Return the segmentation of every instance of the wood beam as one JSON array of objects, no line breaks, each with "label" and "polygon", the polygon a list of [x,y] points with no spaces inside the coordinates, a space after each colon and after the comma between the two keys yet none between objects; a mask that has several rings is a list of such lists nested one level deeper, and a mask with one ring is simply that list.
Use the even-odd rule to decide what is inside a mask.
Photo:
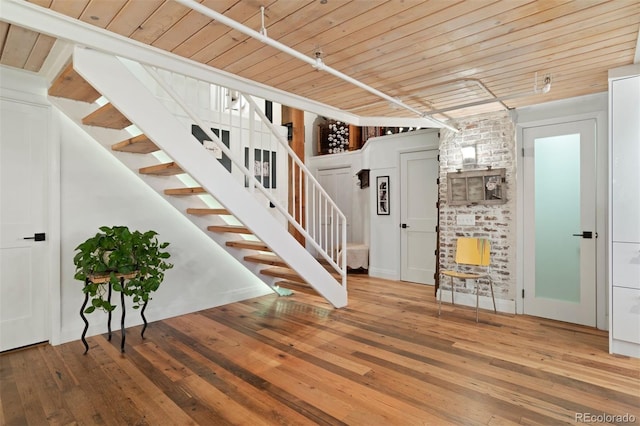
[{"label": "wood beam", "polygon": [[[289,212],[298,222],[305,226],[305,216],[306,206],[304,181],[300,179],[300,168],[289,160],[288,174],[289,190],[288,198]],[[305,150],[304,111],[286,106],[282,104],[282,120],[283,124],[291,123],[292,127],[292,138],[289,143],[291,148],[301,160],[304,164]],[[301,245],[305,246],[305,239],[300,232],[290,224],[289,227],[289,232],[299,241]],[[290,184],[295,182],[295,185]]]}]

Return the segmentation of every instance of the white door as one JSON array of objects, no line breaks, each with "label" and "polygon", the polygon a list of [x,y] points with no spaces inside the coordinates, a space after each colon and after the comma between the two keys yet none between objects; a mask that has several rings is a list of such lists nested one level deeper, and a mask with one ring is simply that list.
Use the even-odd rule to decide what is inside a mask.
[{"label": "white door", "polygon": [[[353,180],[351,174],[351,170],[348,166],[344,168],[327,169],[318,171],[318,181],[345,216],[347,223],[347,242],[352,242],[351,222],[352,218],[352,206]],[[322,210],[320,214],[324,234],[324,228],[331,224],[332,217],[330,213]],[[341,235],[341,229],[338,235]]]},{"label": "white door", "polygon": [[0,351],[7,350],[48,340],[49,332],[47,325],[49,299],[47,242],[24,238],[46,232],[46,180],[47,160],[48,108],[0,99]]},{"label": "white door", "polygon": [[435,284],[435,277],[437,235],[436,231],[438,211],[437,207],[438,195],[437,179],[439,174],[438,150],[423,151],[401,154],[401,280],[425,284]]},{"label": "white door", "polygon": [[524,290],[523,311],[527,314],[596,327],[596,206],[595,119],[568,123],[528,128],[523,131],[524,157]]}]

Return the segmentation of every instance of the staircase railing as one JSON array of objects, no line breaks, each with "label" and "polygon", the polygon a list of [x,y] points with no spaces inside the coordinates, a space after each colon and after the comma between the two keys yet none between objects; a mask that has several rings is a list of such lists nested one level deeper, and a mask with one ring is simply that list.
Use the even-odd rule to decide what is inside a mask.
[{"label": "staircase railing", "polygon": [[[347,224],[345,216],[303,162],[290,147],[287,140],[270,121],[251,96],[205,82],[200,82],[214,87],[217,93],[235,94],[239,95],[225,101],[229,115],[228,124],[231,125],[236,119],[242,136],[243,120],[242,105],[246,104],[249,108],[248,126],[249,130],[249,144],[245,162],[241,161],[221,140],[175,89],[159,74],[159,69],[146,65],[142,66],[157,84],[232,162],[245,178],[245,185],[250,190],[256,190],[269,200],[270,206],[274,208],[303,236],[305,240],[339,275],[342,285],[346,290],[346,260]],[[261,156],[270,154],[275,151],[261,142],[255,144],[253,126],[256,115],[275,138],[279,147],[287,156],[287,164],[290,171],[290,179],[288,179],[289,196],[288,209],[273,193],[274,183],[270,161],[264,162],[262,157],[257,160],[260,167],[256,167],[256,149]],[[234,103],[239,106],[239,112],[234,118],[232,108]],[[168,70],[160,70],[170,78],[176,74]],[[268,165],[268,170],[261,170],[264,164]],[[218,108],[220,115],[222,108]]]}]

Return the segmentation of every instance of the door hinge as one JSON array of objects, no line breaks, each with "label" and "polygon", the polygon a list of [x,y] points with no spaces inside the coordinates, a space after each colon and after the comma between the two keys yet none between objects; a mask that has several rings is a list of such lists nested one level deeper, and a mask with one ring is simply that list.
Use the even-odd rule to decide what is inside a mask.
[{"label": "door hinge", "polygon": [[522,297],[524,300],[525,296],[525,291],[526,290],[522,289]]},{"label": "door hinge", "polygon": [[440,162],[440,156],[438,153],[437,158],[437,162]]},{"label": "door hinge", "polygon": [[435,226],[435,231],[436,233],[439,232],[439,227],[437,226]]},{"label": "door hinge", "polygon": [[437,178],[436,181],[437,185],[440,185],[440,178]]},{"label": "door hinge", "polygon": [[522,149],[521,147],[521,153],[523,158],[525,155],[525,151],[524,146]]}]

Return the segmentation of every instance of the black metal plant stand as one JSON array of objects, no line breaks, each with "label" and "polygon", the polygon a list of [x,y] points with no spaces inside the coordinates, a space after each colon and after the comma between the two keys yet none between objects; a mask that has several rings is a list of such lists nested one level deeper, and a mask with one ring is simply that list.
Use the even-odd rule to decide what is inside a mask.
[{"label": "black metal plant stand", "polygon": [[[89,323],[84,313],[89,298],[89,294],[85,292],[85,298],[80,311],[80,315],[85,324],[81,337],[82,342],[85,347],[84,355],[89,351],[89,346],[85,338],[89,325]],[[108,289],[107,297],[109,303],[111,302],[112,290],[112,285],[108,275],[104,276],[95,276],[87,277],[85,281],[85,287],[90,283],[108,284]],[[122,309],[121,320],[121,352],[126,352],[124,351],[126,335],[125,330],[125,320],[126,312],[124,292],[120,292]],[[144,340],[144,333],[148,324],[144,312],[149,301],[145,301],[141,311],[141,315],[144,324],[141,332],[141,336]],[[136,272],[131,274],[116,274],[120,281],[121,288],[125,288],[125,280],[136,276]],[[108,330],[108,340],[111,341],[112,333],[111,326],[112,314],[111,310],[108,314],[108,320],[107,324]]]}]

